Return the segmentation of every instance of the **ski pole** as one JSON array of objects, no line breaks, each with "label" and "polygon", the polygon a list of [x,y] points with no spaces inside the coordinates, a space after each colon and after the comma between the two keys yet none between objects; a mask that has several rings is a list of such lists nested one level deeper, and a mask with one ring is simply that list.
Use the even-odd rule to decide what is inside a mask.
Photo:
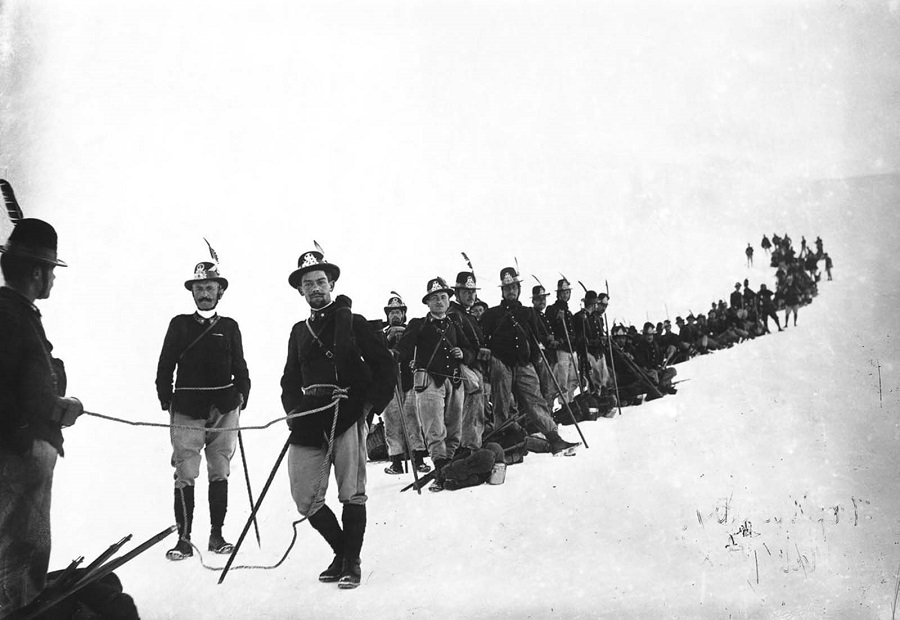
[{"label": "ski pole", "polygon": [[418,494],[421,495],[421,488],[419,485],[419,479],[417,470],[413,459],[411,441],[405,418],[403,403],[400,397],[400,392],[399,383],[401,375],[401,369],[399,361],[397,364],[397,379],[394,386],[394,396],[398,408],[402,431],[404,435],[404,445],[406,454],[406,458],[412,471],[414,479],[414,485]]},{"label": "ski pole", "polygon": [[[254,500],[250,481],[246,456],[241,432],[238,430],[238,442],[240,451],[244,474],[248,495],[251,511],[254,505]],[[260,535],[256,518],[254,514],[253,519],[253,524],[255,532],[255,536],[259,547],[261,547]]]},{"label": "ski pole", "polygon": [[[612,373],[618,412],[620,416],[622,415],[619,392],[612,346],[612,340],[610,334],[608,316],[603,316],[604,329],[608,344],[610,359],[610,369]],[[608,301],[610,298],[608,280],[604,280]]]},{"label": "ski pole", "polygon": [[133,534],[129,534],[113,544],[102,553],[92,562],[85,568],[83,574],[88,575],[113,555],[126,543],[131,540]]},{"label": "ski pole", "polygon": [[159,542],[177,530],[177,525],[172,525],[122,556],[98,567],[83,577],[71,587],[60,593],[56,594],[50,599],[31,610],[23,610],[14,616],[18,620],[30,620],[37,617],[41,614],[72,595],[84,587],[110,574],[116,569]]},{"label": "ski pole", "polygon": [[563,392],[558,380],[553,373],[548,361],[535,335],[531,334],[534,340],[540,354],[542,360],[546,366],[549,373],[559,393],[564,405],[567,410],[586,449],[590,447],[589,446],[582,432],[570,405],[567,392]]},{"label": "ski pole", "polygon": [[245,537],[264,499],[282,461],[290,445],[290,435],[289,435],[274,465],[259,497],[257,499],[250,516],[243,529],[238,540],[235,545],[218,580],[218,585],[223,582],[236,556]]}]

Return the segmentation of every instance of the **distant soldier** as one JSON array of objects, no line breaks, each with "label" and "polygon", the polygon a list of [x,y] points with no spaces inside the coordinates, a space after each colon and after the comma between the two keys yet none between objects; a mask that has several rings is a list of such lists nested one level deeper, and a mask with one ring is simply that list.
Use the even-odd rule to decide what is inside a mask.
[{"label": "distant soldier", "polygon": [[484,335],[478,322],[470,313],[470,309],[475,305],[478,289],[474,272],[464,271],[458,273],[454,287],[457,301],[451,301],[447,315],[459,317],[459,325],[476,353],[475,359],[469,365],[462,365],[464,396],[461,435],[461,447],[474,451],[482,448],[482,437],[485,420],[484,366],[489,358],[477,355],[484,346]]},{"label": "distant soldier", "polygon": [[761,246],[764,251],[768,255],[771,248],[772,244],[768,237],[764,234],[761,242]]},{"label": "distant soldier", "polygon": [[793,325],[797,326],[797,318],[800,300],[802,294],[794,276],[789,274],[786,279],[783,292],[783,296],[785,307],[785,327],[787,329],[790,315],[793,314]]},{"label": "distant soldier", "polygon": [[[227,510],[230,463],[237,447],[237,430],[220,431],[216,429],[238,428],[240,411],[247,406],[250,388],[250,379],[243,351],[241,331],[236,320],[216,314],[216,308],[228,286],[228,281],[221,276],[215,263],[202,261],[195,266],[192,278],[184,282],[184,287],[191,292],[197,310],[191,314],[176,315],[170,322],[160,354],[156,376],[156,390],[162,409],[169,412],[172,423],[171,440],[173,450],[171,462],[175,469],[174,510],[180,540],[165,556],[172,561],[192,557],[191,533],[195,500],[195,483],[200,471],[201,451],[206,454],[208,481],[208,499],[211,527],[207,550],[221,554],[230,553],[234,547],[223,538],[222,530]],[[174,389],[172,379],[177,367]]]},{"label": "distant soldier", "polygon": [[566,400],[570,400],[574,397],[576,389],[579,385],[577,362],[574,349],[574,317],[568,305],[571,295],[571,286],[567,279],[563,278],[558,281],[555,302],[546,309],[546,316],[553,336],[557,342],[557,360],[553,367],[553,373],[560,388],[566,392]]},{"label": "distant soldier", "polygon": [[754,250],[751,244],[749,242],[745,251],[747,259],[747,267],[752,267],[753,263],[753,258]]},{"label": "distant soldier", "polygon": [[731,293],[730,298],[730,307],[733,308],[738,309],[743,307],[743,296],[741,293],[741,286],[740,282],[736,282],[734,286],[735,290]]},{"label": "distant soldier", "polygon": [[435,476],[429,491],[442,491],[444,480],[442,470],[452,459],[461,442],[464,390],[462,384],[461,364],[471,365],[476,355],[476,350],[467,338],[459,317],[448,315],[450,297],[454,292],[442,277],[437,277],[428,281],[422,301],[430,309],[425,317],[413,319],[397,346],[401,363],[412,363],[414,368],[414,397],[427,448],[435,469]]},{"label": "distant soldier", "polygon": [[[402,400],[398,405],[396,398],[392,398],[385,408],[383,414],[385,439],[391,464],[384,469],[385,473],[393,475],[403,474],[403,457],[407,440],[409,441],[414,465],[419,472],[427,473],[432,468],[424,463],[425,447],[419,422],[416,415],[413,401],[409,397],[412,386],[412,371],[408,365],[400,364],[400,392]],[[384,329],[385,338],[389,348],[395,348],[406,329],[406,315],[407,307],[399,295],[393,294],[384,308],[388,325]],[[403,431],[404,423],[409,436],[405,437]],[[402,414],[405,420],[399,419]]]},{"label": "distant soldier", "polygon": [[823,255],[823,243],[822,239],[818,236],[815,240],[816,252],[817,256],[822,257]]},{"label": "distant soldier", "polygon": [[600,390],[608,386],[610,379],[610,374],[604,356],[605,345],[602,313],[607,304],[603,303],[603,310],[597,311],[601,304],[598,295],[595,291],[587,290],[583,302],[584,308],[574,315],[574,326],[576,346],[579,355],[582,360],[582,371],[596,390]]},{"label": "distant soldier", "polygon": [[634,346],[634,361],[643,369],[650,380],[661,392],[672,394],[677,392],[671,382],[677,373],[677,369],[664,366],[664,357],[655,341],[656,331],[652,323],[646,322],[643,326],[641,336]]},{"label": "distant soldier", "polygon": [[770,333],[768,325],[768,320],[770,317],[774,320],[779,331],[783,331],[780,325],[779,319],[777,315],[776,308],[773,298],[774,294],[773,291],[769,290],[765,284],[761,283],[757,298],[759,306],[759,315],[762,319],[764,323],[764,328],[766,333]]},{"label": "distant soldier", "polygon": [[557,392],[552,379],[552,369],[557,361],[558,342],[554,336],[545,310],[547,305],[547,298],[549,294],[541,284],[532,287],[532,307],[538,318],[538,339],[544,346],[542,358],[538,359],[535,365],[535,369],[538,376],[542,394],[547,404],[548,410],[552,411]]},{"label": "distant soldier", "polygon": [[489,309],[483,317],[482,325],[487,344],[491,351],[491,380],[493,395],[494,429],[506,422],[514,398],[530,421],[549,440],[552,454],[571,454],[579,444],[568,442],[561,438],[540,391],[539,383],[534,365],[540,357],[539,344],[536,334],[539,328],[537,315],[532,309],[524,307],[518,300],[521,290],[521,279],[513,267],[504,267],[500,274],[502,300],[499,305]]},{"label": "distant soldier", "polygon": [[831,271],[833,267],[833,262],[831,258],[828,253],[824,253],[823,256],[825,263],[825,268],[827,276],[827,280],[832,281],[832,275]]}]

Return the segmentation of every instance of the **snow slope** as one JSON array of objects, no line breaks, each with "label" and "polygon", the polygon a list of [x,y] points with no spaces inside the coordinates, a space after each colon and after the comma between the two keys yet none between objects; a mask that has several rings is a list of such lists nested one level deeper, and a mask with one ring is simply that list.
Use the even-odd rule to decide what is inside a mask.
[{"label": "snow slope", "polygon": [[[408,618],[726,618],[891,618],[900,561],[900,496],[898,492],[898,349],[894,342],[900,274],[894,254],[898,245],[900,177],[888,176],[822,183],[812,189],[826,202],[845,204],[848,218],[824,244],[835,260],[835,281],[822,283],[815,303],[801,309],[797,327],[678,365],[679,394],[623,411],[623,416],[582,425],[589,446],[572,459],[533,455],[507,471],[506,484],[435,494],[398,493],[406,478],[386,477],[382,464],[369,464],[369,522],[363,560],[363,587],[347,593],[315,579],[331,558],[325,543],[304,523],[287,561],[275,570],[234,570],[220,586],[217,573],[202,569],[198,558],[173,565],[162,556],[172,537],[118,571],[145,618]],[[67,433],[68,456],[58,464],[55,489],[53,568],[78,555],[93,556],[128,532],[143,540],[172,523],[166,430],[136,428],[85,417]],[[237,564],[273,564],[287,548],[295,513],[282,467],[259,514],[262,549],[248,536]],[[268,430],[245,433],[254,490],[258,493],[286,435],[280,424]],[[239,462],[236,458],[226,532],[234,541],[249,513]],[[814,213],[792,214],[809,225],[785,230],[796,240],[816,238]],[[109,413],[134,419],[164,421],[147,403],[134,403],[134,409]],[[195,523],[201,545],[206,522],[205,480],[200,478]],[[760,251],[750,281],[773,280]],[[277,377],[254,378],[255,390],[277,390]],[[279,416],[279,412],[252,411],[254,423]],[[762,222],[758,237],[782,224]],[[723,267],[710,264],[697,278]],[[77,355],[68,355],[67,364],[78,367]],[[225,558],[203,558],[220,567]],[[135,351],[154,358],[156,351]],[[735,239],[738,252],[746,239]]]}]

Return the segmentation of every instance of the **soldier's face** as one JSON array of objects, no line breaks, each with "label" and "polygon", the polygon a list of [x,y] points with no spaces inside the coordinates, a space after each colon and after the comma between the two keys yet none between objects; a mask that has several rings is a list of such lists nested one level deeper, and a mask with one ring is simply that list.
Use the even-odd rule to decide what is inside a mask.
[{"label": "soldier's face", "polygon": [[520,294],[521,288],[519,283],[513,283],[501,286],[501,293],[504,300],[510,301],[514,301],[518,300]]},{"label": "soldier's face", "polygon": [[571,289],[566,289],[557,291],[557,299],[565,302],[569,301],[571,294]]},{"label": "soldier's face", "polygon": [[464,308],[471,308],[476,300],[476,292],[474,289],[456,288],[456,294],[457,300]]},{"label": "soldier's face", "polygon": [[394,326],[398,326],[403,324],[404,320],[404,312],[398,309],[394,309],[389,311],[388,315],[388,319],[389,325]]},{"label": "soldier's face", "polygon": [[449,295],[445,292],[438,292],[429,296],[427,300],[427,304],[431,313],[440,316],[446,313],[446,312],[449,307]]},{"label": "soldier's face", "polygon": [[334,283],[329,280],[326,274],[322,269],[308,272],[302,276],[299,290],[312,309],[317,309],[322,308],[331,303],[331,294],[333,290]]},{"label": "soldier's face", "polygon": [[221,297],[222,291],[218,282],[212,281],[202,281],[192,284],[192,292],[193,298],[198,309],[206,311],[214,309]]},{"label": "soldier's face", "polygon": [[542,295],[543,296],[539,296],[533,297],[533,307],[539,311],[543,311],[546,307],[547,303],[546,301],[546,297]]},{"label": "soldier's face", "polygon": [[36,299],[45,299],[49,298],[52,289],[55,281],[55,265],[43,265],[37,268],[40,270],[40,276],[41,286],[36,296]]}]

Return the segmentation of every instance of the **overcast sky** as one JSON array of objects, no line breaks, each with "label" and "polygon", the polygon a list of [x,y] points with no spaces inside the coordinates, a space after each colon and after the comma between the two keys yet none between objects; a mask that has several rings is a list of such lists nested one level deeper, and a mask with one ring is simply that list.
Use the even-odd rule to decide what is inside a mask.
[{"label": "overcast sky", "polygon": [[[257,347],[281,361],[289,327],[307,311],[286,280],[298,257],[317,240],[344,271],[338,286],[369,317],[379,317],[391,290],[399,291],[417,316],[426,281],[437,274],[452,279],[470,255],[488,303],[498,302],[498,271],[517,260],[530,288],[533,273],[552,289],[560,273],[601,291],[609,281],[615,316],[635,323],[708,307],[743,273],[743,247],[768,232],[835,238],[843,216],[808,188],[819,179],[900,172],[900,3],[816,1],[576,2],[409,1],[373,2],[32,2],[5,0],[0,8],[0,173],[13,184],[27,215],[50,220],[60,232],[60,255],[72,265],[58,282],[47,320],[83,326],[71,346],[89,341],[100,356],[120,359],[130,347],[157,349],[170,316],[193,308],[182,283],[208,254],[202,237],[210,239],[232,284],[220,310],[238,319]],[[135,374],[151,373],[156,359],[142,361]]]}]

